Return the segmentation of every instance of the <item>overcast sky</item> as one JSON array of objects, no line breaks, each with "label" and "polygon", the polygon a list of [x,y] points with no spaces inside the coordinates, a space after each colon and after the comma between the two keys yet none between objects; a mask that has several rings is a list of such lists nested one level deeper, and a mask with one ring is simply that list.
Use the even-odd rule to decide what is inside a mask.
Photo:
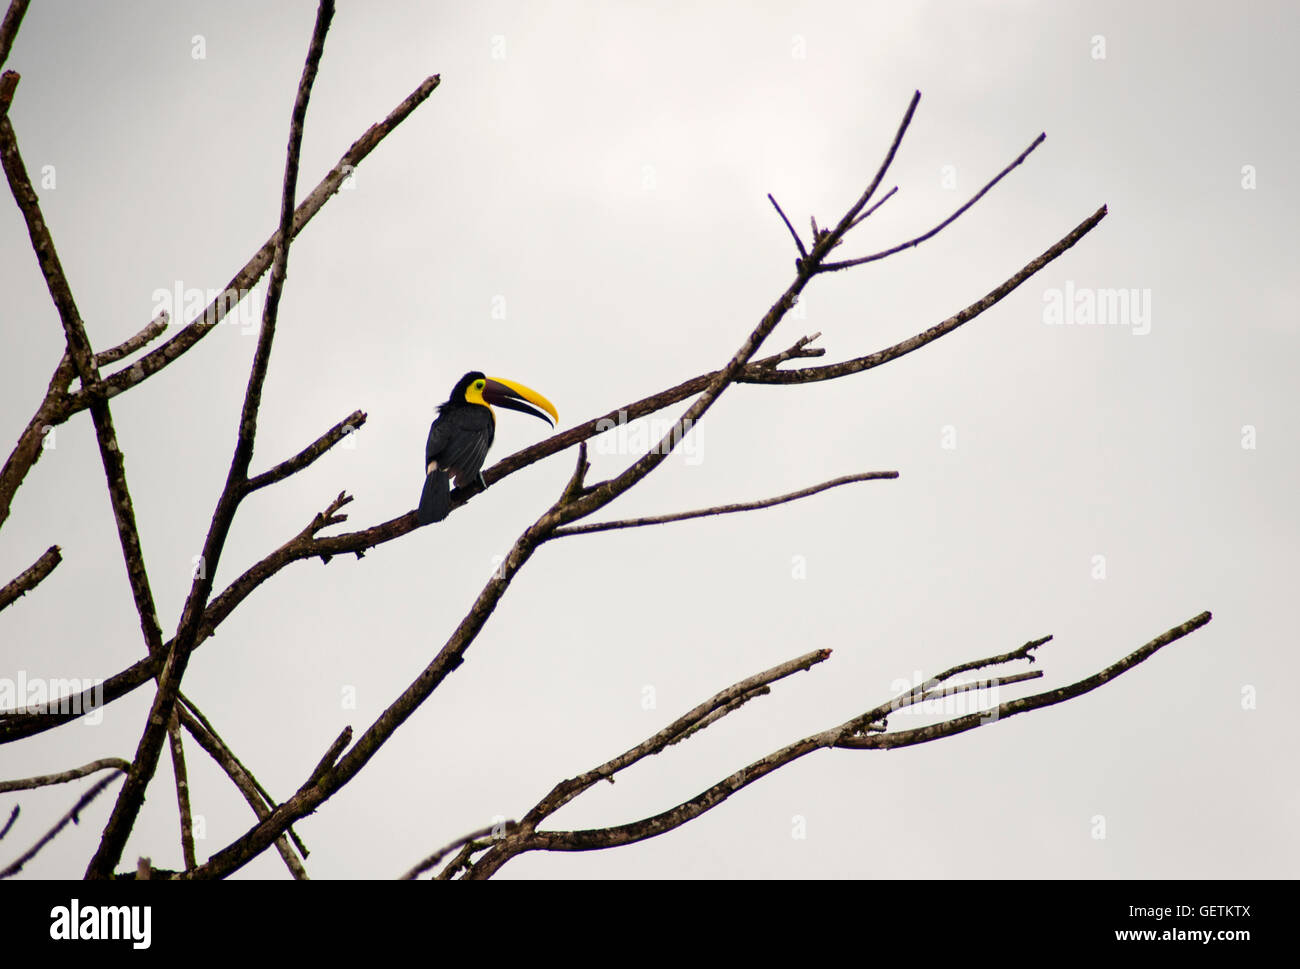
[{"label": "overcast sky", "polygon": [[[659,814],[772,750],[891,698],[903,683],[1052,634],[1037,663],[1045,678],[1003,690],[1001,700],[1084,678],[1206,609],[1215,620],[1097,692],[956,737],[895,752],[816,752],[671,834],[610,852],[518,857],[499,877],[1295,877],[1299,855],[1295,705],[1282,695],[1300,676],[1293,616],[1297,511],[1296,5],[1153,3],[343,4],[333,21],[307,119],[299,193],[312,188],[351,142],[434,72],[443,84],[360,168],[293,246],[252,470],[282,461],[356,408],[370,416],[353,443],[242,505],[216,576],[216,590],[298,531],[342,489],[355,496],[344,530],[386,521],[416,506],[432,409],[468,369],[522,381],[549,396],[567,427],[723,364],[792,279],[794,245],[765,198],[774,193],[799,229],[835,222],[873,175],[914,90],[923,98],[887,183],[900,191],[841,247],[845,257],[873,252],[931,228],[1045,131],[1047,141],[971,211],[933,240],[890,259],[816,280],[764,352],[819,330],[828,363],[886,348],[973,303],[1106,203],[1110,215],[1076,247],[971,325],[885,367],[813,386],[731,388],[678,453],[602,515],[619,518],[766,497],[855,471],[898,470],[899,479],[856,484],[770,511],[555,541],[533,556],[460,667],[345,790],[300,824],[314,878],[393,877],[454,836],[526,811],[557,782],[618,755],[730,683],[822,645],[833,659],[565,807],[551,827],[600,827]],[[293,95],[314,19],[314,3],[33,3],[7,65],[23,74],[10,114],[94,347],[103,350],[140,330],[170,293],[221,288],[275,228]],[[184,689],[271,792],[288,797],[347,723],[361,732],[431,660],[516,536],[558,495],[574,465],[568,451],[505,479],[442,522],[355,557],[293,564],[259,589],[193,657]],[[0,677],[109,677],[144,654],[88,413],[67,422],[19,492],[0,540],[0,583],[58,543],[64,562],[42,585],[0,615]],[[163,631],[173,633],[231,453],[261,307],[261,289],[185,357],[112,403]],[[0,440],[15,441],[43,395],[64,340],[16,206],[0,203]],[[0,750],[0,777],[22,777],[134,752],[153,690],[143,687],[107,709],[100,725],[70,725]],[[248,829],[252,814],[221,772],[187,745],[201,859]],[[170,766],[165,755],[125,857],[181,866]],[[80,877],[111,809],[116,784],[24,872],[24,877]],[[0,798],[24,808],[0,861],[32,842],[90,781]],[[490,463],[542,437],[542,422],[504,411]],[[594,477],[616,473],[639,454],[631,434],[593,443]],[[1104,325],[1087,325],[1081,307],[1103,290],[1128,291]],[[286,877],[271,851],[238,877]]]}]

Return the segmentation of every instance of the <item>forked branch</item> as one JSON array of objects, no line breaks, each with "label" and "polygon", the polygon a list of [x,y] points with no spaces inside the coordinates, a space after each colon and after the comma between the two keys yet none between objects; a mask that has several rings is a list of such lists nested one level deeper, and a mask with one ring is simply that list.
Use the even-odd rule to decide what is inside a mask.
[{"label": "forked branch", "polygon": [[[1208,611],[1164,633],[1101,672],[1065,687],[1001,703],[995,707],[912,730],[881,732],[880,723],[888,712],[937,695],[933,686],[962,672],[1019,660],[1033,661],[1032,651],[1052,637],[1035,640],[1012,652],[955,666],[918,687],[820,733],[802,739],[753,762],[676,807],[637,822],[596,829],[565,831],[538,830],[537,826],[548,816],[599,780],[636,761],[626,754],[573,780],[561,783],[524,817],[515,833],[481,847],[486,853],[476,862],[458,858],[467,879],[488,879],[513,857],[529,851],[588,851],[627,845],[666,833],[702,815],[742,789],[782,767],[817,750],[837,748],[860,749],[886,749],[928,742],[993,723],[1023,712],[1063,702],[1096,689],[1154,655],[1160,649],[1211,621]],[[1041,674],[1035,673],[1006,676],[953,688],[953,692],[988,689],[1023,681]],[[632,750],[636,751],[656,746],[658,735]],[[746,680],[730,690],[743,690]]]}]

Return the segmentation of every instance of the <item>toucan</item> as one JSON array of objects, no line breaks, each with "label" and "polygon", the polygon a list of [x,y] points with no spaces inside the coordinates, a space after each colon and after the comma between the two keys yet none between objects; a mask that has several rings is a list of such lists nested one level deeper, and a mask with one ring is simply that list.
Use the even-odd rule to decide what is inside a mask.
[{"label": "toucan", "polygon": [[453,476],[457,486],[462,487],[476,480],[486,487],[480,471],[494,437],[495,419],[491,404],[537,416],[553,425],[559,419],[555,407],[541,394],[519,383],[499,378],[487,378],[482,372],[474,371],[466,374],[457,382],[448,400],[438,407],[438,414],[430,428],[425,451],[425,479],[417,513],[419,525],[445,520],[450,511],[450,480]]}]

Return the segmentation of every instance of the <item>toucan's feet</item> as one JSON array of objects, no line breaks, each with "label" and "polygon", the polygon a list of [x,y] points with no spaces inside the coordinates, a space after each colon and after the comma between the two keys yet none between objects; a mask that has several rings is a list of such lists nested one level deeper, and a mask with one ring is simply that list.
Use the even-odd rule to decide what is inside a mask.
[{"label": "toucan's feet", "polygon": [[485,490],[487,486],[486,482],[481,471],[480,471],[477,476],[478,483],[480,487]]}]

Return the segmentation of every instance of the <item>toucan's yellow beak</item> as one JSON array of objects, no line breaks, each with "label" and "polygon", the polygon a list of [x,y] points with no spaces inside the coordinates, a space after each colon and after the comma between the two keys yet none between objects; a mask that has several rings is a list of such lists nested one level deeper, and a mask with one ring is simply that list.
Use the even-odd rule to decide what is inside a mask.
[{"label": "toucan's yellow beak", "polygon": [[486,378],[486,384],[482,392],[483,398],[491,404],[533,415],[554,424],[558,422],[558,412],[552,403],[545,397],[536,391],[519,383],[501,378]]}]

